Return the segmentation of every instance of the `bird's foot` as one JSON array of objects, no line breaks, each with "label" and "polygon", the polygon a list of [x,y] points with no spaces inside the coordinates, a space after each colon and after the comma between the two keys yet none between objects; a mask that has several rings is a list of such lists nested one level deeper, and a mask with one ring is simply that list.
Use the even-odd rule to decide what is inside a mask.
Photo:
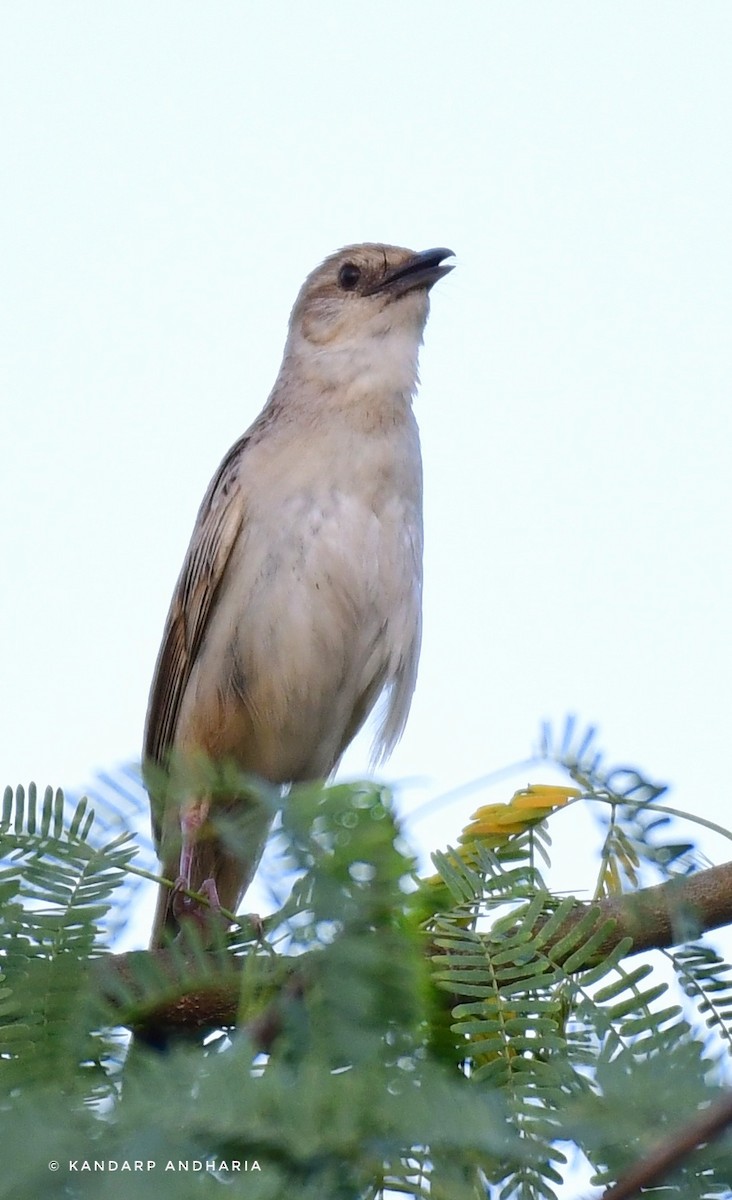
[{"label": "bird's foot", "polygon": [[248,913],[244,914],[239,914],[237,919],[243,924],[247,922],[250,924],[254,936],[254,940],[260,942],[264,941],[265,935],[265,928],[263,919],[258,913]]},{"label": "bird's foot", "polygon": [[182,932],[188,922],[193,922],[205,942],[209,941],[215,932],[228,930],[228,922],[223,915],[215,881],[212,877],[204,880],[200,886],[199,891],[209,903],[203,905],[199,900],[185,894],[185,890],[190,888],[190,884],[183,876],[179,876],[172,891],[171,910]]}]

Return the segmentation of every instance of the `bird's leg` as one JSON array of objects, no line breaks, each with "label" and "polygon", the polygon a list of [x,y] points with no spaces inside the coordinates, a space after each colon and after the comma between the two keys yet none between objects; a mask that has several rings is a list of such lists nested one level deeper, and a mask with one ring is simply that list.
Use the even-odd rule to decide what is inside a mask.
[{"label": "bird's leg", "polygon": [[211,917],[220,915],[221,906],[214,878],[205,878],[198,889],[207,899],[210,907],[207,909],[191,897],[185,895],[185,890],[192,890],[192,878],[195,849],[201,839],[200,832],[208,816],[210,805],[210,798],[196,799],[184,805],[181,811],[181,850],[179,872],[172,894],[171,909],[179,925],[184,918],[191,918],[205,930],[211,923]]}]

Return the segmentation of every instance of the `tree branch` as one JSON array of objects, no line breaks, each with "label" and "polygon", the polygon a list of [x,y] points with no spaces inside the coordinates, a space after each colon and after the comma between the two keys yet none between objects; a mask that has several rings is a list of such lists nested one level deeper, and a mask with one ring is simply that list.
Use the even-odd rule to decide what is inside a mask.
[{"label": "tree branch", "polygon": [[[180,979],[180,950],[160,950],[111,956],[96,965],[97,987],[119,1015],[120,1022],[142,1032],[195,1033],[236,1024],[242,998],[242,969],[247,959],[219,953],[221,971],[213,974],[209,968],[205,982],[180,994],[175,981]],[[547,952],[563,938],[592,910],[597,931],[611,921],[611,929],[591,960],[583,962],[583,970],[600,962],[626,937],[633,939],[629,955],[665,948],[698,938],[701,934],[732,923],[732,862],[641,890],[590,904],[580,901],[546,948]],[[256,987],[275,996],[246,1027],[259,1049],[267,1050],[281,1028],[283,1005],[306,986],[307,955],[288,960],[282,956],[260,957]],[[170,994],[152,1009],[135,1010],[135,994],[142,1000],[140,960],[152,960],[157,974],[170,980]]]},{"label": "tree branch", "polygon": [[612,931],[597,950],[595,959],[583,965],[588,967],[600,962],[626,937],[631,937],[633,943],[628,955],[633,955],[656,949],[663,949],[694,940],[704,933],[732,923],[732,862],[630,893],[611,897],[591,905],[579,902],[572,915],[552,940],[557,943],[592,907],[597,913],[595,927],[599,929],[608,920],[615,922]]},{"label": "tree branch", "polygon": [[639,1195],[642,1189],[659,1184],[694,1151],[718,1137],[727,1130],[732,1122],[732,1093],[727,1092],[718,1101],[703,1112],[693,1121],[686,1124],[683,1129],[678,1129],[662,1141],[647,1155],[626,1172],[616,1184],[605,1191],[599,1200],[630,1200]]}]

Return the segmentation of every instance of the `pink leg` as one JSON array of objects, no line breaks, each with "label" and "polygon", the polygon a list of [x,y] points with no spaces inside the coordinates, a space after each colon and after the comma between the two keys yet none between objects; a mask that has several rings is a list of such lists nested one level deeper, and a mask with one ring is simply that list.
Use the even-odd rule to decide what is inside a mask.
[{"label": "pink leg", "polygon": [[198,890],[206,897],[210,906],[208,910],[191,898],[184,894],[184,890],[191,890],[194,850],[201,827],[207,818],[210,805],[209,799],[195,801],[183,807],[181,814],[181,830],[182,838],[179,873],[172,895],[171,904],[172,911],[179,924],[183,918],[191,918],[203,927],[210,923],[211,916],[218,913],[221,907],[215,880],[211,878],[204,879]]},{"label": "pink leg", "polygon": [[181,830],[181,848],[179,874],[179,879],[184,881],[183,886],[190,889],[192,876],[194,849],[200,835],[200,831],[208,816],[211,802],[206,798],[189,801],[182,806],[180,818]]}]

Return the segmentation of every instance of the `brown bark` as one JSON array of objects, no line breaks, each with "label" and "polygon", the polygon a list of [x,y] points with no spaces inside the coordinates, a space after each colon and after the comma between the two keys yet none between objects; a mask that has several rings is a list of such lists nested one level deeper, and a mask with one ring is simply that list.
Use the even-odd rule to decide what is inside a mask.
[{"label": "brown bark", "polygon": [[571,915],[551,940],[555,944],[568,934],[591,907],[596,913],[595,928],[599,930],[606,921],[613,921],[612,929],[596,949],[592,959],[583,963],[583,969],[599,963],[625,938],[630,937],[633,943],[627,955],[635,955],[655,949],[663,949],[697,939],[703,933],[732,924],[732,862],[633,892],[611,897],[595,903],[578,902]]},{"label": "brown bark", "polygon": [[631,1200],[640,1195],[642,1189],[661,1184],[690,1154],[700,1147],[707,1144],[723,1134],[732,1123],[732,1093],[727,1092],[719,1100],[682,1129],[678,1129],[662,1141],[645,1157],[626,1172],[616,1184],[605,1191],[599,1200]]},{"label": "brown bark", "polygon": [[[732,923],[732,862],[681,878],[588,905],[578,901],[575,910],[551,940],[556,944],[584,917],[589,907],[595,912],[595,926],[599,931],[609,920],[613,925],[590,961],[583,961],[583,970],[599,962],[626,937],[633,939],[628,955],[668,947],[698,938],[701,934]],[[98,986],[117,1009],[120,1021],[143,1032],[148,1029],[189,1034],[235,1024],[241,999],[241,968],[245,960],[223,955],[221,974],[216,973],[199,988],[177,995],[175,959],[181,956],[165,949],[152,952],[136,952],[136,956],[152,957],[156,971],[170,973],[170,998],[162,1001],[153,1011],[133,1014],[136,971],[130,954],[114,956],[97,965]],[[293,959],[291,964],[278,955],[262,962],[264,971],[271,962],[273,994],[283,987],[289,996],[303,989],[306,958]],[[275,998],[249,1023],[249,1031],[259,1048],[266,1050],[280,1029],[279,1002]],[[263,984],[261,972],[257,983]]]}]

